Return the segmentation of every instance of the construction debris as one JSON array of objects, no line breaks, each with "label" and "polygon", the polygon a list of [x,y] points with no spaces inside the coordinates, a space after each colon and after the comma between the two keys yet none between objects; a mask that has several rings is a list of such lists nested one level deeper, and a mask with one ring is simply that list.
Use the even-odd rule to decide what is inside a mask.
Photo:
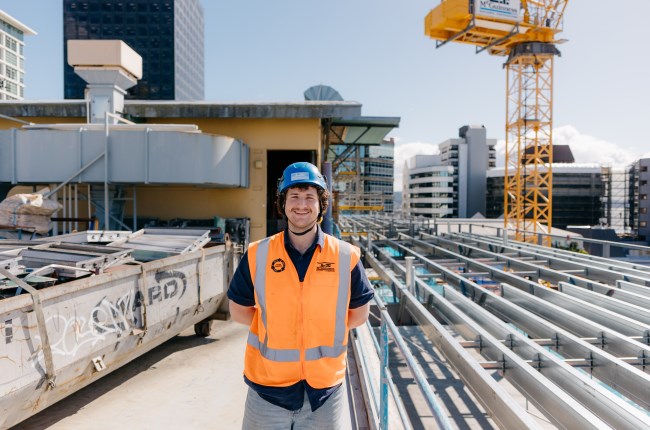
[{"label": "construction debris", "polygon": [[0,203],[0,226],[26,230],[40,234],[47,234],[50,229],[50,219],[52,215],[59,210],[62,206],[54,200],[44,198],[44,195],[49,191],[47,188],[33,194],[16,194],[7,198]]}]

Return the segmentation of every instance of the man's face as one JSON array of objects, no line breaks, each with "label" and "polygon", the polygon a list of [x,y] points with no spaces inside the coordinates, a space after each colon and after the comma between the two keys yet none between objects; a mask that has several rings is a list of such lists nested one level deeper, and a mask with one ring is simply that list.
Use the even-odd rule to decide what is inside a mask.
[{"label": "man's face", "polygon": [[314,186],[309,186],[305,189],[297,188],[291,188],[286,192],[285,213],[291,230],[298,231],[308,228],[317,220],[319,213],[319,199],[317,190]]}]

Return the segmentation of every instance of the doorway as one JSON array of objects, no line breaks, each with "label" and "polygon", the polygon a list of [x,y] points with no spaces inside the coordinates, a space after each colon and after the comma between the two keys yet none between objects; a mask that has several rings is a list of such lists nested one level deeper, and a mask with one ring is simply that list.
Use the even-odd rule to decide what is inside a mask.
[{"label": "doorway", "polygon": [[281,231],[286,228],[286,222],[278,213],[276,207],[276,200],[277,184],[278,180],[287,166],[295,162],[305,161],[316,165],[316,150],[269,150],[267,153],[267,213],[267,236]]}]

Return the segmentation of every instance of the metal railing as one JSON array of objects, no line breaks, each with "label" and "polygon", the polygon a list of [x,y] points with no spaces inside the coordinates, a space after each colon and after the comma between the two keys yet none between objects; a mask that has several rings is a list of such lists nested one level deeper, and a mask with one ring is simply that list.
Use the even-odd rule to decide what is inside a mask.
[{"label": "metal railing", "polygon": [[[381,361],[380,380],[380,403],[379,410],[381,430],[388,429],[388,394],[390,377],[389,374],[389,333],[393,338],[397,347],[404,358],[409,369],[413,376],[415,381],[423,395],[424,399],[440,429],[451,429],[452,427],[448,419],[446,414],[437,399],[430,385],[424,372],[412,354],[394,322],[392,320],[388,312],[384,303],[378,295],[375,295],[374,299],[380,314],[380,357]],[[403,416],[401,421],[405,422]]]}]

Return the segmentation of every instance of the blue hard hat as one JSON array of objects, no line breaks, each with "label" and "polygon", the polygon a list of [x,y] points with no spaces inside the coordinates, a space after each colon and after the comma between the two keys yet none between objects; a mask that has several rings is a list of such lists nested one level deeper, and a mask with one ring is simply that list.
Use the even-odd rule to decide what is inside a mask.
[{"label": "blue hard hat", "polygon": [[282,176],[278,182],[278,194],[293,186],[301,184],[310,185],[326,190],[328,189],[326,180],[315,165],[307,162],[297,162],[288,166],[284,171]]}]

